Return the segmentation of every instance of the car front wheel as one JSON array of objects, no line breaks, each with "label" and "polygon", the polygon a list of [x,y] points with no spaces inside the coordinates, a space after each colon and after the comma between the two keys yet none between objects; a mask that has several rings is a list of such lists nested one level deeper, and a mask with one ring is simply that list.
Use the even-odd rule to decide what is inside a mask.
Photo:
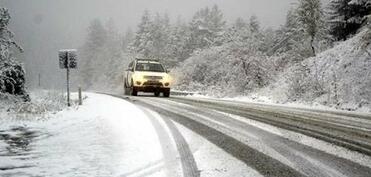
[{"label": "car front wheel", "polygon": [[164,95],[164,97],[170,97],[170,90],[168,90],[163,93]]},{"label": "car front wheel", "polygon": [[154,92],[155,97],[159,97],[160,96],[160,92],[159,91],[155,91],[157,92]]},{"label": "car front wheel", "polygon": [[137,96],[138,94],[138,92],[135,87],[131,87],[131,95],[133,96]]}]

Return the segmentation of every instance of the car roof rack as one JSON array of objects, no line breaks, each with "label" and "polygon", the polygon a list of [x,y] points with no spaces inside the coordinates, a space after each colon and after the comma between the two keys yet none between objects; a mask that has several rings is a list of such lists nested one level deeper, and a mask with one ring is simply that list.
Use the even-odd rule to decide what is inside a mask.
[{"label": "car roof rack", "polygon": [[160,62],[160,60],[158,59],[153,59],[139,58],[135,58],[136,61],[149,61],[156,62]]}]

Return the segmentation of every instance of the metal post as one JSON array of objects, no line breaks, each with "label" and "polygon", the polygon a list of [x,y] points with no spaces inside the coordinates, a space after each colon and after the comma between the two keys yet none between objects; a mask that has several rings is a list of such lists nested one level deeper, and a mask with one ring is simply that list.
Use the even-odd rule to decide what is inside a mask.
[{"label": "metal post", "polygon": [[69,76],[70,72],[69,63],[69,54],[67,51],[67,63],[66,61],[67,65],[66,69],[67,71],[67,106],[69,107],[71,106],[70,101],[70,85]]},{"label": "metal post", "polygon": [[79,105],[82,105],[82,90],[80,86],[78,89]]},{"label": "metal post", "polygon": [[39,72],[38,77],[38,86],[40,89],[41,85],[41,74]]}]

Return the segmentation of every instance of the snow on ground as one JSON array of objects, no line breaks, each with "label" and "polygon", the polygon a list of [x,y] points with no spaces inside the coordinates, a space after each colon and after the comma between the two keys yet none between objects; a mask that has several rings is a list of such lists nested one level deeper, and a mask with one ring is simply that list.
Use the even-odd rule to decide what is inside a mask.
[{"label": "snow on ground", "polygon": [[[37,119],[34,114],[25,114],[20,118],[16,117],[0,119],[0,176],[20,177],[27,176],[84,176],[88,177],[97,176],[127,176],[131,177],[142,176],[182,176],[182,169],[179,155],[174,138],[166,124],[163,117],[153,111],[138,107],[124,100],[105,95],[86,93],[83,106],[74,105],[59,112],[47,112]],[[205,139],[179,124],[174,124],[184,137],[192,152],[202,177],[235,176],[261,176],[258,172],[228,154]],[[76,101],[77,95],[73,93],[72,98]],[[36,96],[35,98],[43,100],[43,98]]]},{"label": "snow on ground", "polygon": [[[144,172],[148,168],[161,165],[163,155],[154,129],[145,114],[137,107],[125,101],[112,97],[89,93],[83,106],[66,109],[56,114],[50,114],[48,119],[36,121],[27,120],[3,119],[0,120],[0,152],[1,156],[0,165],[0,176],[104,176],[136,176]],[[158,169],[150,176],[164,176],[164,169]]]}]

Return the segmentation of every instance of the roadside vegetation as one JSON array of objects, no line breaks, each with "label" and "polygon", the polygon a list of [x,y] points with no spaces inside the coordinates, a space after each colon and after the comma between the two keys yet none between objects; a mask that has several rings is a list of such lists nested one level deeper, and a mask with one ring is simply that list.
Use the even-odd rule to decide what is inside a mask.
[{"label": "roadside vegetation", "polygon": [[[0,103],[0,117],[7,120],[9,119],[24,120],[47,119],[50,117],[50,114],[54,114],[66,108],[67,108],[66,103],[66,96],[64,92],[60,91],[35,90],[34,90],[30,92],[30,101],[25,102],[20,98],[16,96],[10,95],[2,97]],[[72,101],[73,106],[77,105],[76,101]]]}]

